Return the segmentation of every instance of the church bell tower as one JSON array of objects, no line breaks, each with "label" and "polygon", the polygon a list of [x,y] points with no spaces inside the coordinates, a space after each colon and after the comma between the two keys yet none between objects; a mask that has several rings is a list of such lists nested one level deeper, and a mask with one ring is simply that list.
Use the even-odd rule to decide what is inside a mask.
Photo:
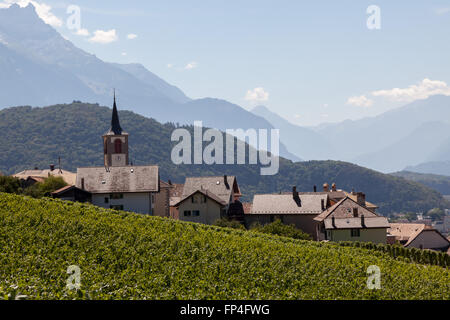
[{"label": "church bell tower", "polygon": [[110,167],[125,166],[129,165],[128,138],[128,133],[124,132],[121,127],[119,122],[119,118],[116,103],[115,91],[114,93],[114,99],[112,115],[111,126],[108,132],[103,135],[104,155],[104,163],[105,167]]}]

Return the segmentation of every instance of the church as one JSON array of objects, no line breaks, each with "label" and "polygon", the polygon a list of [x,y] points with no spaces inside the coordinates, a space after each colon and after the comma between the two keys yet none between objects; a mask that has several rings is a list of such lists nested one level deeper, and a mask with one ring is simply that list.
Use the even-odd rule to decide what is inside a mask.
[{"label": "church", "polygon": [[[129,147],[128,139],[130,135],[121,128],[116,102],[116,98],[114,93],[114,99],[110,129],[102,136],[103,142],[103,152],[104,166],[100,167],[83,167],[77,169],[76,182],[75,188],[81,192],[87,192],[91,195],[90,200],[94,205],[106,208],[136,212],[141,214],[169,216],[169,208],[165,199],[159,199],[166,193],[160,193],[159,167],[155,165],[143,166],[137,166],[130,164]],[[64,194],[58,196],[64,198]]]}]

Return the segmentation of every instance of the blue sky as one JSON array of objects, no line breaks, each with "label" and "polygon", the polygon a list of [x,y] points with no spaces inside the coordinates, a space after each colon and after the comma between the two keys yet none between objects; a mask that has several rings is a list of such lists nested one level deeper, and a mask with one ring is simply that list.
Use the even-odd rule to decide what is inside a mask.
[{"label": "blue sky", "polygon": [[[106,61],[126,63],[139,62],[170,83],[176,85],[192,98],[212,97],[225,99],[248,109],[262,103],[291,122],[302,125],[313,125],[371,116],[433,94],[450,94],[450,1],[401,1],[331,0],[327,1],[267,0],[201,0],[181,1],[170,0],[148,1],[74,0],[70,2],[49,0],[36,2],[50,6],[42,10],[47,17],[54,16],[62,22],[56,29],[76,45]],[[85,35],[77,35],[66,27],[67,7],[72,4],[81,7],[81,28],[85,29]],[[381,11],[381,30],[368,30],[366,23],[369,16],[366,11],[370,5],[377,5]],[[109,33],[100,32],[115,30],[115,38]],[[130,34],[136,35],[135,39],[127,39]],[[99,36],[94,39],[95,31],[100,31]],[[107,43],[96,42],[103,37]]]}]

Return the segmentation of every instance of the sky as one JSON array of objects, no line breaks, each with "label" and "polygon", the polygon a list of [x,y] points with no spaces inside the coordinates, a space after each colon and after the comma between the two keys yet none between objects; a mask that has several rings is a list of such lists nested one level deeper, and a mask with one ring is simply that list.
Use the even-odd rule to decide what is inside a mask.
[{"label": "sky", "polygon": [[[287,0],[157,0],[131,0],[125,1],[103,0],[74,0],[70,1],[40,0],[32,1],[41,17],[77,46],[107,62],[140,63],[168,82],[180,88],[191,98],[213,97],[227,100],[249,110],[258,105],[263,105],[295,124],[309,126],[377,115],[419,99],[423,99],[435,94],[450,94],[450,1],[436,0],[371,0],[317,0],[313,1]],[[24,6],[29,0],[0,0],[0,7],[16,2]],[[79,25],[73,22],[73,5],[78,6],[80,14]]]}]

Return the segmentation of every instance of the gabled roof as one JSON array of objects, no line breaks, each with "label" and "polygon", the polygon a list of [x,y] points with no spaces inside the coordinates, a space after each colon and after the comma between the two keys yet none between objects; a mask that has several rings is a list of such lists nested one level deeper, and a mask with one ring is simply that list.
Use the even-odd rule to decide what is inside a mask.
[{"label": "gabled roof", "polygon": [[313,220],[322,221],[332,216],[336,219],[343,218],[349,218],[353,217],[353,213],[351,210],[349,213],[349,209],[352,210],[352,208],[358,208],[358,215],[364,215],[365,218],[374,217],[378,217],[380,216],[360,205],[349,197],[345,197],[345,198],[341,200],[323,212]]},{"label": "gabled roof", "polygon": [[424,224],[416,223],[391,223],[389,228],[388,233],[395,236],[396,240],[401,241],[406,241],[405,246],[407,246],[423,232],[436,232],[445,240],[450,243],[450,241],[446,238],[439,232],[435,229]]},{"label": "gabled roof", "polygon": [[225,176],[209,176],[207,177],[190,177],[186,178],[183,190],[182,199],[190,195],[194,192],[198,190],[207,190],[219,198],[224,202],[228,204],[231,200],[232,202],[231,196],[233,192],[233,188],[237,188],[237,191],[240,192],[237,184],[237,180],[235,176],[227,176],[225,184]]},{"label": "gabled roof", "polygon": [[327,200],[327,195],[322,193],[311,193],[305,194],[299,193],[299,197],[301,202],[301,206],[299,206],[293,197],[293,193],[285,194],[267,194],[255,195],[253,199],[251,214],[320,214],[322,211],[322,200],[326,206]]},{"label": "gabled roof", "polygon": [[[359,205],[356,201],[346,196],[345,198],[336,203],[314,219],[315,221],[324,222],[325,228],[328,229],[347,229],[376,228],[389,228],[389,223],[386,217],[380,216],[367,209],[366,207]],[[354,208],[357,208],[358,217],[355,217],[353,212]],[[362,217],[362,216],[364,216],[364,221]]]},{"label": "gabled roof", "polygon": [[183,202],[187,200],[194,195],[198,193],[199,193],[218,203],[219,205],[224,206],[229,202],[227,202],[223,201],[221,198],[211,192],[207,190],[196,190],[189,194],[184,196],[176,203],[173,206],[177,207],[178,206]]},{"label": "gabled roof", "polygon": [[96,167],[78,168],[76,186],[79,188],[83,189],[82,183],[84,180],[84,189],[92,193],[116,193],[159,192],[159,170],[158,166],[123,166],[119,167]]}]

